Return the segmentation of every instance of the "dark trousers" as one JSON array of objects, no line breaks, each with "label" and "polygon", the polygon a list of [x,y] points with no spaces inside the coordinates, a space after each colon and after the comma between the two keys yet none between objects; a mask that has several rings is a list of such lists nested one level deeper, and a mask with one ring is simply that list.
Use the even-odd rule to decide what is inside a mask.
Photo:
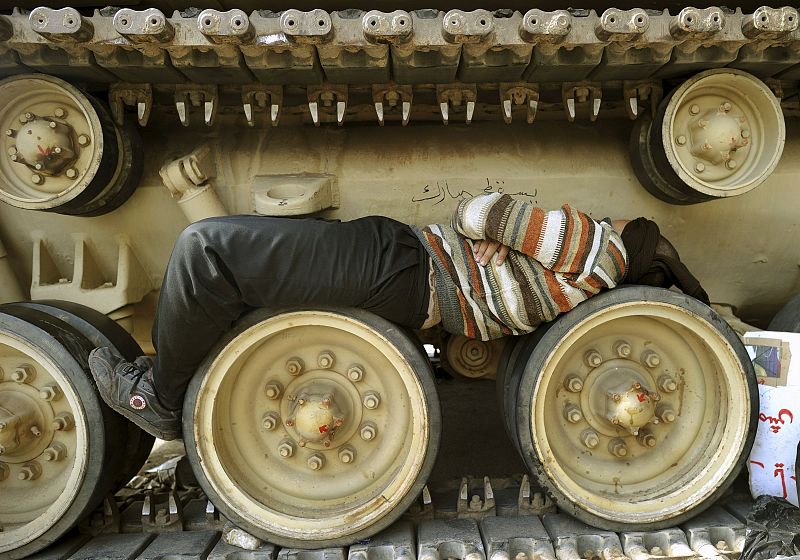
[{"label": "dark trousers", "polygon": [[412,328],[420,328],[426,317],[429,296],[427,253],[409,226],[385,217],[367,217],[348,222],[251,216],[210,218],[192,224],[183,231],[176,242],[163,280],[153,333],[157,354],[154,382],[159,399],[169,408],[180,409],[188,383],[203,359],[220,338],[243,313],[251,308],[328,305],[357,307],[371,311],[393,322]]}]

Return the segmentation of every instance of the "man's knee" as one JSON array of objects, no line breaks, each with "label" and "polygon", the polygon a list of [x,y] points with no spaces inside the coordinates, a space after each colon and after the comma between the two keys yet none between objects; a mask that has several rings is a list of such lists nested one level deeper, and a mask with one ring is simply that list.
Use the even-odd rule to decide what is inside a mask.
[{"label": "man's knee", "polygon": [[175,244],[175,250],[191,253],[218,244],[221,237],[221,233],[223,229],[223,223],[221,218],[214,217],[191,223],[179,234]]}]

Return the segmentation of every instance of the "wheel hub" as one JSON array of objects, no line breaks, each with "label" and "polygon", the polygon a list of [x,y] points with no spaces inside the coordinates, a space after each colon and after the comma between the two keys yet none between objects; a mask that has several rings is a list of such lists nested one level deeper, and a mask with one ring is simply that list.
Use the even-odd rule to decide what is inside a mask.
[{"label": "wheel hub", "polygon": [[[746,147],[749,143],[749,129],[746,118],[738,108],[728,101],[724,101],[716,108],[710,108],[690,121],[691,153],[697,158],[715,166],[719,166],[731,172],[736,168],[737,164],[735,157],[739,149]],[[700,169],[695,165],[695,172],[702,172],[706,169]],[[696,110],[699,105],[693,105],[689,111]]]},{"label": "wheel hub", "polygon": [[44,419],[32,398],[15,392],[8,394],[0,393],[0,454],[6,460],[20,454],[24,454],[36,445],[37,440],[41,437]]},{"label": "wheel hub", "polygon": [[656,404],[661,398],[658,393],[650,390],[655,384],[651,376],[642,364],[629,359],[619,358],[602,362],[591,370],[583,383],[584,387],[581,393],[581,406],[588,422],[593,429],[602,434],[613,437],[623,435],[637,435],[639,430],[656,418],[655,411]]},{"label": "wheel hub", "polygon": [[54,414],[51,403],[44,395],[50,396],[44,390],[40,391],[26,381],[0,382],[0,461],[11,464],[18,464],[38,457],[53,439],[54,431],[53,426]]},{"label": "wheel hub", "polygon": [[76,159],[76,151],[73,142],[74,131],[71,126],[49,117],[39,117],[30,113],[26,113],[19,118],[25,122],[16,133],[16,140],[15,147],[10,155],[12,161],[26,165],[34,172],[49,176],[59,175],[69,165]]},{"label": "wheel hub", "polygon": [[301,447],[309,442],[321,444],[325,447],[329,447],[336,434],[337,430],[345,424],[346,415],[339,403],[346,403],[347,399],[337,398],[336,390],[332,387],[321,383],[312,383],[303,387],[290,408],[291,414],[286,423],[297,436]]}]

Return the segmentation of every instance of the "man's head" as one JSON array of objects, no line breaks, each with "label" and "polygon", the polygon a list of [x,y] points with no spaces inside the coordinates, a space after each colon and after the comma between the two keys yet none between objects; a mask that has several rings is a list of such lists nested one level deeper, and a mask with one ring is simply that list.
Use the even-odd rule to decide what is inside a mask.
[{"label": "man's head", "polygon": [[662,235],[656,223],[641,217],[624,224],[621,235],[628,257],[628,266],[624,282],[628,284],[640,284],[668,288],[675,285],[685,293],[707,304],[709,299],[707,294],[698,281],[681,261],[676,248]]}]

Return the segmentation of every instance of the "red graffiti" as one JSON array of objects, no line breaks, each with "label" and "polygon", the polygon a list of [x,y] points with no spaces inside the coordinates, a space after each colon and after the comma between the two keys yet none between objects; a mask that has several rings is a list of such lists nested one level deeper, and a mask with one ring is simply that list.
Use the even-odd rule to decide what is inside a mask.
[{"label": "red graffiti", "polygon": [[759,420],[763,422],[768,422],[771,424],[770,429],[773,433],[778,433],[782,426],[786,423],[784,418],[788,418],[790,424],[793,423],[793,413],[787,409],[781,409],[778,413],[777,417],[767,416],[763,412],[759,414]]},{"label": "red graffiti", "polygon": [[[788,498],[788,492],[785,477],[784,463],[774,463],[775,469],[772,475],[776,478],[780,477],[782,489],[783,498]],[[761,462],[753,460],[750,460],[750,463],[760,466],[761,468],[765,468],[765,464]],[[796,476],[790,476],[791,479],[797,481]]]},{"label": "red graffiti", "polygon": [[638,401],[641,402],[646,402],[648,399],[648,395],[645,393],[638,393],[637,396]]},{"label": "red graffiti", "polygon": [[329,431],[329,427],[326,423],[325,425],[322,425],[318,428],[320,433],[326,433]]},{"label": "red graffiti", "polygon": [[40,155],[44,157],[49,157],[52,153],[52,148],[49,147],[45,148],[39,145],[37,145],[37,149]]}]

